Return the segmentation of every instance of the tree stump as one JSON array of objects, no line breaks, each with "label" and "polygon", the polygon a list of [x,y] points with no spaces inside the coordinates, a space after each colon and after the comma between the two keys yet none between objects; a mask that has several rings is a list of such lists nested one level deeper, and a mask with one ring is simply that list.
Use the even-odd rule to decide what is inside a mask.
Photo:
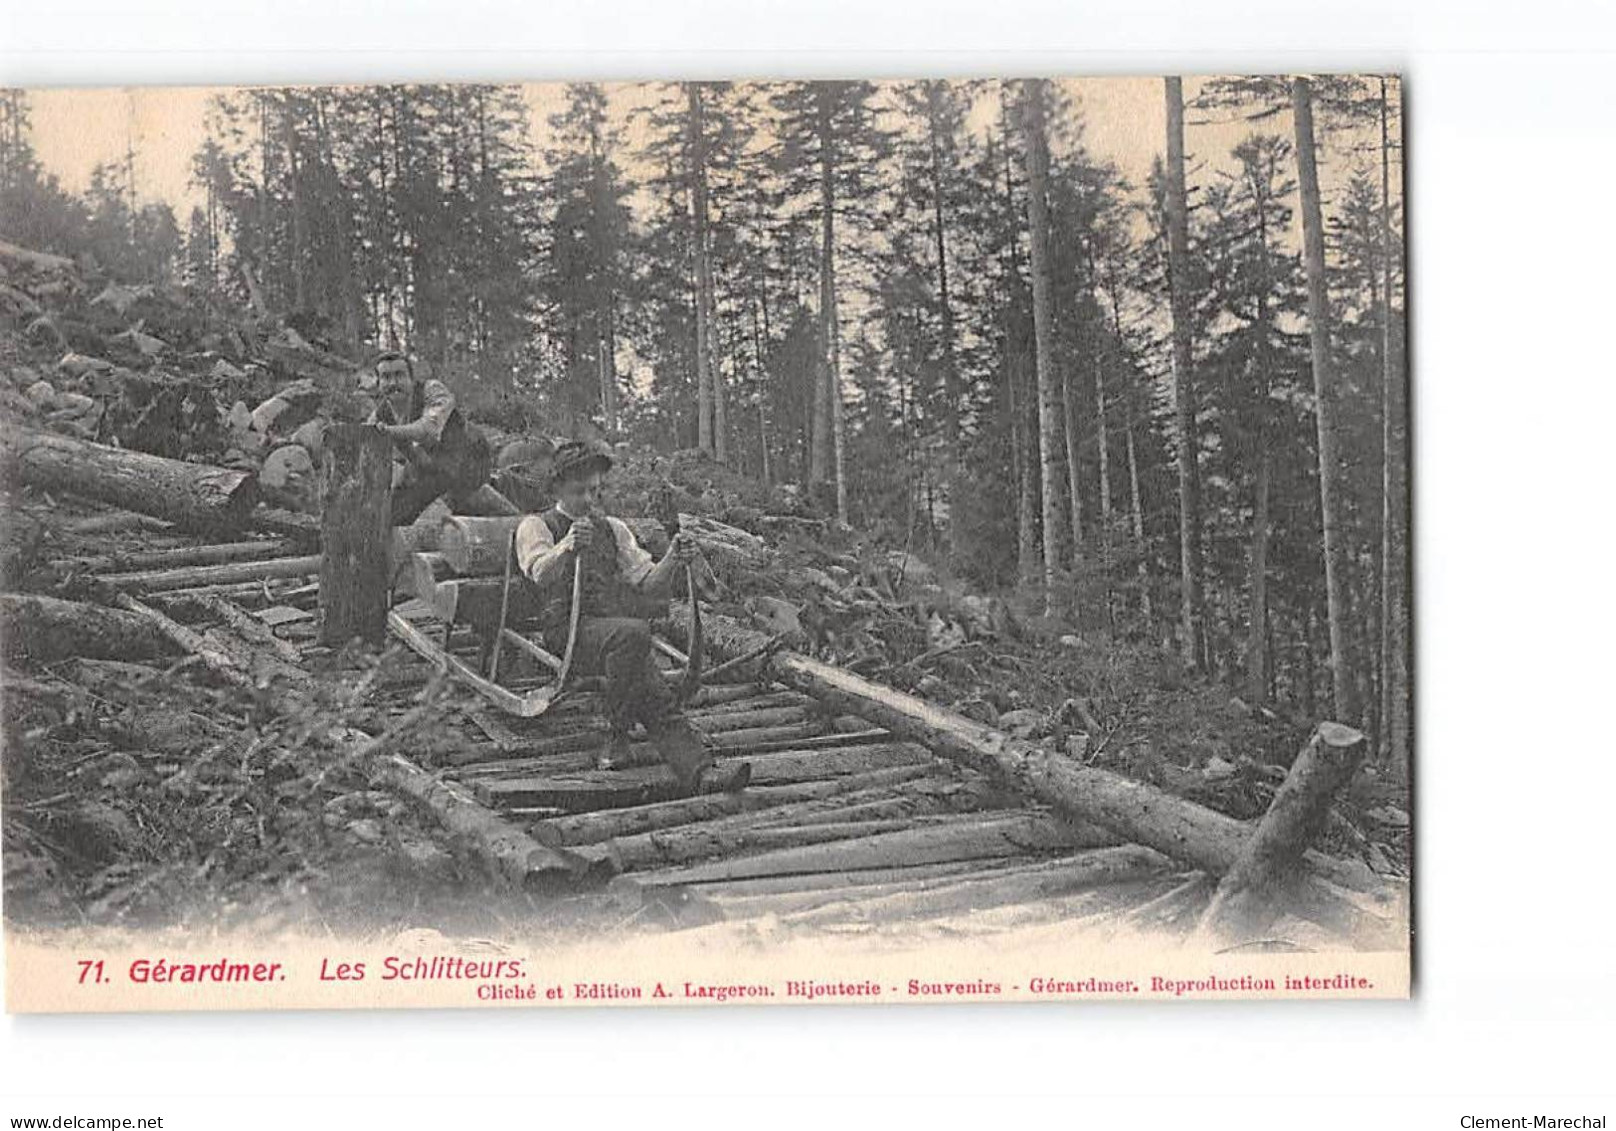
[{"label": "tree stump", "polygon": [[1298,756],[1268,810],[1229,871],[1225,873],[1196,930],[1204,939],[1220,944],[1250,940],[1268,927],[1293,884],[1305,876],[1304,854],[1325,824],[1333,799],[1354,773],[1368,745],[1365,734],[1335,722],[1322,722]]},{"label": "tree stump", "polygon": [[329,428],[322,454],[322,555],[320,571],[321,644],[338,647],[356,636],[370,643],[379,643],[385,635],[390,575],[390,496],[393,465],[391,440],[376,429],[363,425],[338,422]]}]

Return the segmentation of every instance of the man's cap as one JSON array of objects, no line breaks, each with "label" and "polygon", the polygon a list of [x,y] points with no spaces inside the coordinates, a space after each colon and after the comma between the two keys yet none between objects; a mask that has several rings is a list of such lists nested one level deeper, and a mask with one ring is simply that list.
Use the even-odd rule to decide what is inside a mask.
[{"label": "man's cap", "polygon": [[604,473],[614,465],[609,455],[581,441],[568,441],[557,448],[552,472],[553,480],[558,485],[597,471]]},{"label": "man's cap", "polygon": [[511,441],[502,446],[496,458],[496,467],[501,470],[517,467],[524,467],[550,459],[556,454],[556,445],[548,437],[529,437]]}]

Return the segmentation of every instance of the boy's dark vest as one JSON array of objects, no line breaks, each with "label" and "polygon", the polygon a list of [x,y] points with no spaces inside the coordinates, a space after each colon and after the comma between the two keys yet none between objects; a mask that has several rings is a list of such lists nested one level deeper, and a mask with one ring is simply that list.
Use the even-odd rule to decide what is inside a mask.
[{"label": "boy's dark vest", "polygon": [[[633,616],[638,594],[621,578],[615,528],[603,518],[594,520],[596,534],[578,556],[583,572],[581,587],[581,616]],[[548,582],[541,596],[540,627],[547,639],[559,639],[564,646],[570,619],[572,591],[572,570],[563,570],[563,578]],[[573,520],[556,506],[540,514],[556,543],[560,542],[571,528]]]}]

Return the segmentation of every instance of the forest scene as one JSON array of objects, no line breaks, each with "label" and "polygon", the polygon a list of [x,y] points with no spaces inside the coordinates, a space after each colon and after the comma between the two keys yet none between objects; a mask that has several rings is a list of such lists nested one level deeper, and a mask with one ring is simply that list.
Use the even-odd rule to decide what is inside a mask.
[{"label": "forest scene", "polygon": [[[1106,909],[1133,924],[1193,932],[1256,879],[1223,819],[1262,836],[1280,794],[1313,798],[1288,851],[1334,885],[1330,929],[1358,935],[1408,875],[1412,669],[1401,88],[1395,76],[1321,75],[1107,79],[467,84],[222,89],[198,95],[194,129],[161,139],[186,151],[183,189],[160,195],[135,129],[77,185],[41,156],[37,92],[6,90],[0,103],[0,410],[7,422],[5,837],[8,920],[175,923],[226,893],[296,922],[375,883],[411,893],[390,925],[487,919],[468,895],[501,867],[440,831],[442,804],[372,764],[401,751],[549,849],[706,891],[710,906],[824,917],[828,904],[756,884],[831,870],[771,854],[866,847],[896,870],[870,898],[952,916],[1029,899],[1029,877],[1078,858],[1132,893]],[[319,557],[323,513],[329,554],[332,463],[299,429],[329,415],[330,390],[391,354],[439,382],[500,451],[533,436],[611,453],[608,501],[654,556],[686,532],[710,564],[688,598],[707,607],[707,647],[754,700],[705,683],[691,705],[753,719],[703,728],[717,747],[749,751],[782,806],[820,806],[761,824],[751,801],[695,812],[622,770],[580,762],[558,733],[485,722],[466,687],[410,668],[407,648],[343,647],[318,629],[333,589]],[[55,442],[66,464],[125,452],[249,480],[254,498],[224,526],[28,452]],[[1088,798],[1104,773],[1175,798],[1207,840],[1186,854]],[[764,852],[777,872],[667,846],[688,821],[742,822],[724,851]],[[1012,754],[1068,764],[1014,802],[973,776]],[[906,781],[895,737],[973,764],[945,788]],[[939,889],[937,868],[966,866],[1009,813],[1037,834]],[[854,777],[831,825],[825,771],[767,759],[845,752]],[[670,663],[698,664],[676,585]],[[446,585],[443,561],[412,565],[419,600]],[[465,770],[524,759],[520,789]],[[1067,915],[1098,913],[1087,886],[1059,892]],[[819,663],[883,690],[832,688]],[[1095,840],[1063,823],[1074,814],[1106,828]],[[450,552],[415,540],[417,559]]]}]

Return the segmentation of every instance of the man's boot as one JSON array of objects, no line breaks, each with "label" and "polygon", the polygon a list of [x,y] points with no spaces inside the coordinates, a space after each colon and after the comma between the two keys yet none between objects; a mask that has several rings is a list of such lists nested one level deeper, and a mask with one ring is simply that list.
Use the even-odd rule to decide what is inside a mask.
[{"label": "man's boot", "polygon": [[597,752],[595,764],[597,770],[610,770],[626,768],[631,764],[631,746],[628,733],[625,729],[613,725],[610,731],[606,745]]},{"label": "man's boot", "polygon": [[702,792],[731,792],[744,788],[750,779],[750,763],[732,764],[721,769],[714,766],[712,756],[701,734],[685,718],[676,715],[663,721],[652,733],[652,738],[660,754],[673,771],[683,794],[687,796]]}]

